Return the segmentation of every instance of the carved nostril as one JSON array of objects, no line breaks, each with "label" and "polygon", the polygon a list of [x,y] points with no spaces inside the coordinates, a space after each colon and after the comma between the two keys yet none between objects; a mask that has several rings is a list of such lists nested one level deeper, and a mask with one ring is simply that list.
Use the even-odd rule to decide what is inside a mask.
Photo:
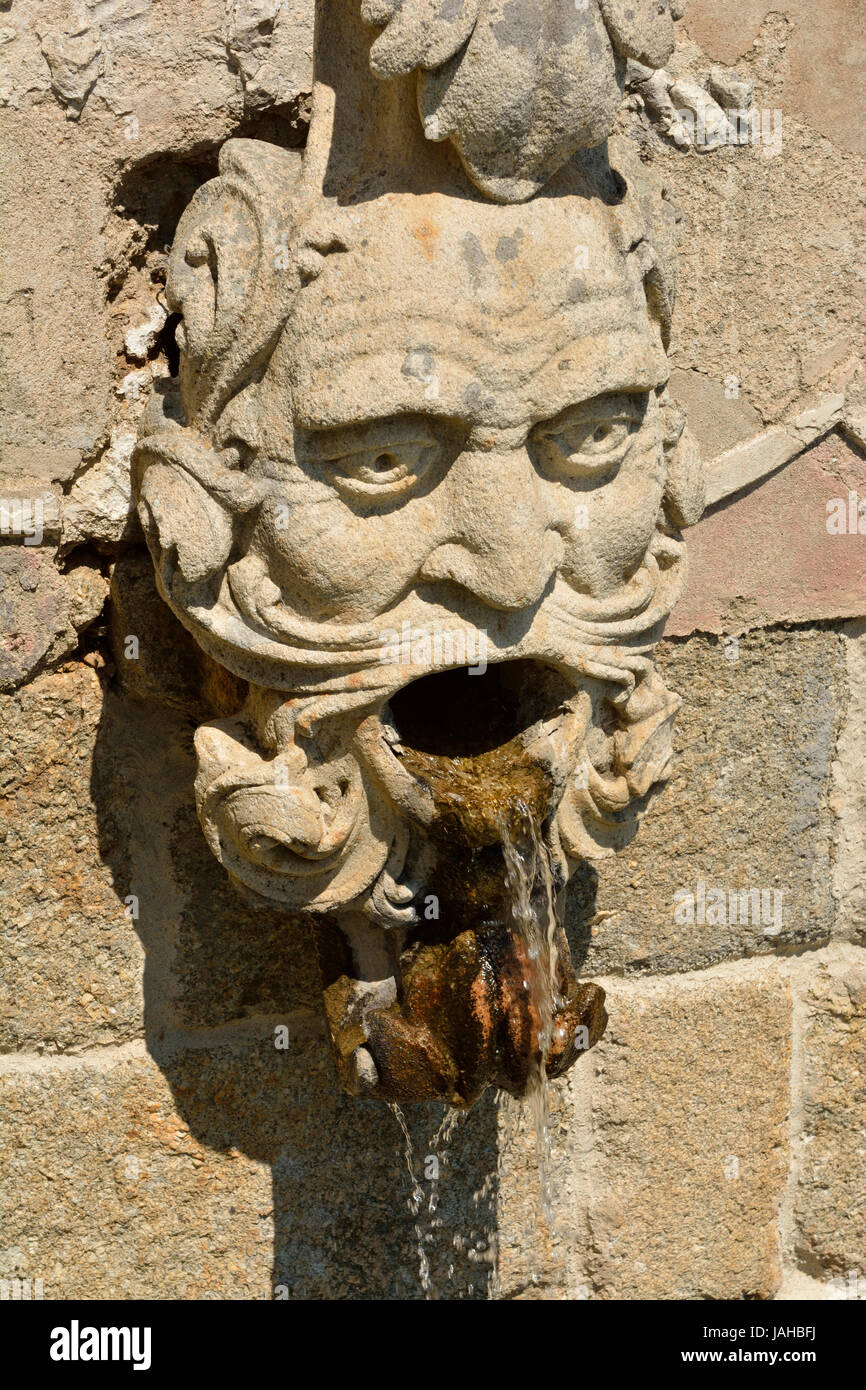
[{"label": "carved nostril", "polygon": [[489,447],[468,448],[456,459],[449,472],[445,492],[447,498],[444,533],[424,563],[419,576],[422,580],[454,583],[495,610],[519,611],[537,603],[545,592],[564,555],[564,544],[554,525],[543,486],[525,444],[516,447],[500,439],[488,441]]}]

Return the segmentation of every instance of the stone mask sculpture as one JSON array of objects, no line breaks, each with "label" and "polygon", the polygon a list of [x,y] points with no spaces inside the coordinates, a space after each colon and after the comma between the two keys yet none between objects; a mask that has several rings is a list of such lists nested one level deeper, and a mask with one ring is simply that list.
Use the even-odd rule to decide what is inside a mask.
[{"label": "stone mask sculpture", "polygon": [[[654,670],[650,654],[683,583],[682,529],[702,513],[703,480],[681,411],[668,399],[666,351],[675,286],[673,209],[640,168],[604,143],[617,113],[625,55],[661,63],[671,50],[673,6],[652,0],[319,0],[313,118],[305,154],[238,139],[222,148],[219,177],[201,188],[180,223],[169,263],[168,303],[181,316],[178,388],[149,411],[133,463],[139,509],[163,597],[210,657],[246,685],[243,706],[197,730],[197,806],[209,845],[232,876],[269,899],[312,914],[338,1071],[350,1093],[396,1101],[436,1098],[467,1106],[491,1083],[522,1095],[541,1068],[556,1076],[601,1035],[605,1022],[602,991],[576,981],[563,930],[553,917],[538,954],[515,909],[515,864],[526,869],[525,893],[549,912],[577,860],[613,852],[632,836],[650,791],[668,775],[676,704]],[[544,965],[553,980],[546,1008],[536,977]]]}]

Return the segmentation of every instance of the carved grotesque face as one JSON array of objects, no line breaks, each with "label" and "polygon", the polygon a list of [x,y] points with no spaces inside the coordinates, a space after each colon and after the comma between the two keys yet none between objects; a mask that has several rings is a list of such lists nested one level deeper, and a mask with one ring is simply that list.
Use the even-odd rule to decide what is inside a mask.
[{"label": "carved grotesque face", "polygon": [[249,472],[271,483],[232,589],[251,618],[277,627],[296,618],[331,625],[442,621],[446,609],[459,621],[485,628],[496,647],[517,646],[538,608],[563,583],[591,602],[623,592],[639,571],[654,533],[666,479],[659,391],[666,378],[665,358],[636,273],[630,275],[603,215],[588,217],[574,197],[508,210],[432,196],[389,200],[345,214],[344,249],[319,258],[316,276],[301,292],[261,387],[261,434]]},{"label": "carved grotesque face", "polygon": [[[681,422],[666,396],[667,363],[648,279],[655,261],[638,225],[576,178],[527,205],[504,207],[447,193],[391,194],[341,205],[306,199],[288,155],[233,141],[221,155],[222,178],[203,188],[180,225],[168,282],[171,306],[181,314],[181,419],[163,416],[147,428],[134,460],[141,513],[163,595],[209,653],[251,687],[243,708],[198,730],[197,803],[209,844],[236,879],[279,902],[318,913],[327,1009],[344,1084],[393,1099],[442,1096],[465,1104],[490,1083],[521,1091],[542,1034],[524,987],[530,964],[502,900],[502,807],[529,806],[559,887],[573,858],[614,848],[635,833],[634,808],[667,772],[675,701],[654,673],[650,653],[679,589],[682,547],[676,527],[700,512],[700,482]],[[594,1040],[603,1024],[599,990],[577,986],[561,932],[551,1073],[574,1060],[578,1028]],[[480,896],[467,917],[465,895],[451,893],[449,929],[427,931],[419,907],[437,872],[443,881],[474,883]],[[435,684],[471,667],[494,674],[468,688]]]}]

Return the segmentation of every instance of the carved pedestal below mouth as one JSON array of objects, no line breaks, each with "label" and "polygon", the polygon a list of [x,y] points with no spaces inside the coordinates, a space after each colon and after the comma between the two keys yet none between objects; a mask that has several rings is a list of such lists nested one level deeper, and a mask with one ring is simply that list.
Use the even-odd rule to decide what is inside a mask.
[{"label": "carved pedestal below mouth", "polygon": [[477,931],[468,931],[448,940],[416,938],[404,957],[401,998],[382,1003],[344,975],[325,990],[325,1005],[341,1081],[349,1094],[401,1103],[437,1099],[458,1107],[470,1107],[491,1084],[520,1098],[526,1094],[543,1066],[549,1079],[561,1075],[602,1036],[607,1023],[603,989],[593,984],[572,982],[553,1015],[553,1040],[550,1048],[541,1044],[542,1019],[526,983],[534,973],[524,944],[503,925],[486,923]]}]

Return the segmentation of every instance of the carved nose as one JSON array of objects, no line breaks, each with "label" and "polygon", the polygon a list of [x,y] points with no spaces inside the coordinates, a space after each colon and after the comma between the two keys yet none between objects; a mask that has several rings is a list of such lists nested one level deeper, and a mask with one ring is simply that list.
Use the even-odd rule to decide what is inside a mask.
[{"label": "carved nose", "polygon": [[446,536],[429,555],[421,570],[421,579],[454,582],[495,609],[520,610],[538,602],[561,561],[562,539],[551,527],[539,479],[528,453],[523,448],[507,453],[466,451],[453,464],[446,483],[447,511]]}]

